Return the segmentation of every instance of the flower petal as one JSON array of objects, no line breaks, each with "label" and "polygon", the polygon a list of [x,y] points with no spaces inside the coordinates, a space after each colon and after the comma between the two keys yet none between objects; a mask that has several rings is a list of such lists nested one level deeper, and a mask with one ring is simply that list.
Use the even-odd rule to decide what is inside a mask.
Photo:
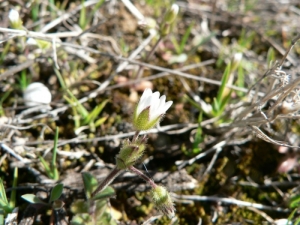
[{"label": "flower petal", "polygon": [[173,103],[173,101],[168,101],[164,106],[164,113],[170,108]]},{"label": "flower petal", "polygon": [[19,18],[19,14],[17,10],[13,9],[11,9],[8,16],[10,21],[13,23],[18,22]]},{"label": "flower petal", "polygon": [[152,90],[149,88],[147,88],[143,93],[138,104],[137,109],[137,115],[139,115],[144,109],[148,107],[151,103]]}]

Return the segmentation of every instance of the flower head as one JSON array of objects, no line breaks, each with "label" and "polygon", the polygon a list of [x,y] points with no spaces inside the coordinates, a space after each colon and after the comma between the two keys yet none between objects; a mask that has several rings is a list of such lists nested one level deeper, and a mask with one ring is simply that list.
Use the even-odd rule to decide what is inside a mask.
[{"label": "flower head", "polygon": [[37,46],[38,45],[37,41],[33,38],[28,38],[26,42],[27,45],[33,46]]},{"label": "flower head", "polygon": [[160,186],[156,186],[156,187],[152,189],[152,200],[156,208],[164,214],[168,216],[170,219],[174,217],[175,215],[175,210],[173,202],[169,193],[164,187]]},{"label": "flower head", "polygon": [[43,84],[38,82],[35,82],[28,85],[23,94],[24,101],[27,106],[31,107],[39,105],[46,105],[50,103],[52,98],[51,93],[47,87]]},{"label": "flower head", "polygon": [[160,120],[167,110],[169,109],[173,102],[171,101],[166,102],[166,96],[164,95],[160,97],[160,92],[154,92],[153,94],[151,89],[147,88],[144,92],[136,108],[134,113],[133,124],[137,130],[146,130],[150,129],[156,125]]},{"label": "flower head", "polygon": [[22,25],[22,20],[20,18],[18,11],[14,9],[11,9],[8,16],[10,23],[11,27],[16,29],[20,29]]}]

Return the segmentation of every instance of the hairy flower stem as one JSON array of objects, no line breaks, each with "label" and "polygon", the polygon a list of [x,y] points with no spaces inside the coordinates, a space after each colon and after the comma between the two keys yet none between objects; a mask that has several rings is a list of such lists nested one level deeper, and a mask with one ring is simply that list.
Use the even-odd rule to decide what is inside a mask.
[{"label": "hairy flower stem", "polygon": [[132,142],[135,142],[137,139],[139,135],[140,131],[136,131],[132,139]]},{"label": "hairy flower stem", "polygon": [[[113,170],[112,169],[105,179],[101,181],[101,182],[97,188],[92,194],[91,196],[92,198],[98,193],[104,190],[108,185],[112,183],[115,178],[119,175],[122,170],[116,167],[115,166]],[[140,133],[140,131],[136,131],[136,132],[132,138],[133,142],[137,140]],[[146,136],[144,136],[142,140],[142,142],[145,142],[146,140]]]},{"label": "hairy flower stem", "polygon": [[132,172],[136,174],[151,185],[152,188],[156,188],[157,186],[154,181],[144,174],[144,173],[133,166],[131,166],[130,165],[129,170]]},{"label": "hairy flower stem", "polygon": [[114,169],[110,171],[110,172],[105,179],[101,181],[101,182],[97,188],[92,194],[91,196],[92,198],[95,197],[96,194],[104,190],[108,185],[112,183],[113,180],[119,175],[122,170],[118,169],[116,166]]}]

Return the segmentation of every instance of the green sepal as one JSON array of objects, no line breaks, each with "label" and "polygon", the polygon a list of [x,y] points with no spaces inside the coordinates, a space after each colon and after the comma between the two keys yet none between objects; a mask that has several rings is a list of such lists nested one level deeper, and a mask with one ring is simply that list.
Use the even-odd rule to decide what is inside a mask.
[{"label": "green sepal", "polygon": [[154,127],[159,121],[161,117],[161,116],[151,121],[150,120],[150,107],[148,107],[142,111],[138,116],[136,112],[138,110],[136,109],[134,113],[134,117],[133,124],[137,130],[141,131],[142,130],[148,130]]},{"label": "green sepal", "polygon": [[143,141],[138,140],[132,143],[131,143],[128,139],[124,141],[123,146],[120,151],[118,155],[116,157],[116,164],[118,169],[126,169],[129,167],[134,165],[138,159],[140,159],[146,147],[144,143],[141,142]]}]

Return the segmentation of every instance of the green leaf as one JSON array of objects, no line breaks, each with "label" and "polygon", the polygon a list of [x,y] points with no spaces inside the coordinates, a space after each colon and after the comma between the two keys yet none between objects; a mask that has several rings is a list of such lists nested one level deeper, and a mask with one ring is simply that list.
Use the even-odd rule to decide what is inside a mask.
[{"label": "green leaf", "polygon": [[187,42],[189,36],[190,36],[192,29],[194,26],[194,21],[193,21],[188,28],[187,28],[185,33],[184,34],[184,35],[181,40],[179,48],[179,52],[176,54],[181,54],[184,50],[184,48]]},{"label": "green leaf", "polygon": [[99,119],[95,122],[95,127],[97,127],[101,125],[107,120],[108,116],[104,117],[103,117]]},{"label": "green leaf", "polygon": [[26,194],[21,196],[22,198],[30,203],[35,204],[47,204],[44,202],[35,195],[33,194]]},{"label": "green leaf", "polygon": [[10,50],[11,42],[6,42],[5,46],[2,45],[1,49],[0,58],[0,64],[2,64],[4,60],[5,58],[6,60],[7,54]]},{"label": "green leaf", "polygon": [[200,103],[198,103],[189,97],[188,95],[184,94],[183,99],[187,101],[194,107],[200,111],[203,111],[205,113],[202,109],[200,105],[198,104]]},{"label": "green leaf", "polygon": [[58,184],[54,187],[52,188],[54,189],[52,189],[49,202],[55,201],[55,200],[59,199],[63,191],[63,184]]},{"label": "green leaf", "polygon": [[84,118],[84,122],[82,123],[87,124],[88,124],[96,119],[99,115],[109,100],[108,99],[104,101],[101,104],[96,106],[91,113],[90,113]]},{"label": "green leaf", "polygon": [[56,131],[54,141],[54,145],[53,150],[52,159],[50,167],[52,176],[53,176],[52,179],[57,180],[59,179],[59,175],[58,170],[56,164],[57,148],[58,139],[59,133],[59,129],[60,128],[56,127]]},{"label": "green leaf", "polygon": [[93,200],[100,200],[104,199],[109,198],[115,195],[115,192],[113,188],[109,186],[107,187],[103,190],[103,191],[99,193],[95,196],[94,195]]},{"label": "green leaf", "polygon": [[44,157],[43,159],[40,155],[39,158],[45,170],[48,177],[51,178],[52,178],[53,174],[52,173],[49,165],[44,159]]},{"label": "green leaf", "polygon": [[3,184],[3,181],[0,177],[0,203],[2,206],[7,205],[8,205],[8,201],[6,196],[6,192]]},{"label": "green leaf", "polygon": [[238,41],[238,44],[242,47],[248,49],[252,46],[253,40],[256,34],[253,31],[247,32],[247,29],[242,29],[242,31],[240,37]]},{"label": "green leaf", "polygon": [[13,186],[12,184],[13,189],[12,190],[10,199],[9,204],[10,208],[15,208],[16,204],[16,190],[15,188],[17,187],[18,173],[18,167],[15,167],[14,171]]},{"label": "green leaf", "polygon": [[89,173],[82,173],[83,182],[84,184],[84,188],[87,199],[90,199],[91,197],[91,195],[96,188],[98,184],[98,182],[96,178]]},{"label": "green leaf", "polygon": [[4,213],[3,209],[0,208],[0,225],[3,225],[4,223]]},{"label": "green leaf", "polygon": [[293,197],[290,199],[289,207],[291,208],[295,208],[300,206],[300,195],[297,195]]},{"label": "green leaf", "polygon": [[[288,221],[287,225],[291,223],[288,222],[293,221],[292,220],[295,214],[298,210],[298,208],[295,208],[289,216],[288,219]],[[293,224],[297,225],[300,223],[296,223],[296,222]]]},{"label": "green leaf", "polygon": [[203,114],[202,112],[199,114],[198,121],[199,124],[195,135],[193,146],[193,153],[198,153],[202,150],[199,148],[199,144],[203,142],[204,139],[203,136],[202,128],[200,124],[202,120],[202,116]]},{"label": "green leaf", "polygon": [[54,66],[54,71],[62,88],[65,90],[67,89],[67,87],[65,83],[64,79],[59,70],[55,67]]},{"label": "green leaf", "polygon": [[0,205],[2,209],[3,207],[9,205],[2,199],[0,199]]},{"label": "green leaf", "polygon": [[173,36],[171,36],[170,39],[175,49],[176,53],[176,54],[180,54],[180,50],[181,52],[180,47],[175,37]]},{"label": "green leaf", "polygon": [[271,47],[270,47],[267,53],[267,62],[269,67],[271,67],[272,61],[274,64],[275,60],[275,52],[273,48]]},{"label": "green leaf", "polygon": [[69,98],[66,96],[64,96],[64,97],[72,107],[75,107],[77,111],[81,116],[84,120],[89,114],[89,113],[84,107],[72,93],[71,91],[67,89],[66,91],[71,98]]},{"label": "green leaf", "polygon": [[221,82],[221,84],[220,88],[218,92],[217,99],[217,101],[219,104],[220,105],[223,98],[225,87],[226,89],[226,84],[230,75],[231,65],[230,63],[229,63],[226,68],[223,75]]},{"label": "green leaf", "polygon": [[84,30],[87,23],[86,20],[86,8],[84,4],[84,0],[82,0],[81,3],[82,8],[81,9],[80,13],[79,24],[80,28]]},{"label": "green leaf", "polygon": [[220,106],[216,98],[213,98],[212,109],[213,109],[212,112],[213,115],[216,116],[218,115],[220,110]]},{"label": "green leaf", "polygon": [[220,107],[220,112],[221,114],[224,110],[231,97],[232,90],[230,90],[228,94],[228,95],[225,96],[222,100]]}]

